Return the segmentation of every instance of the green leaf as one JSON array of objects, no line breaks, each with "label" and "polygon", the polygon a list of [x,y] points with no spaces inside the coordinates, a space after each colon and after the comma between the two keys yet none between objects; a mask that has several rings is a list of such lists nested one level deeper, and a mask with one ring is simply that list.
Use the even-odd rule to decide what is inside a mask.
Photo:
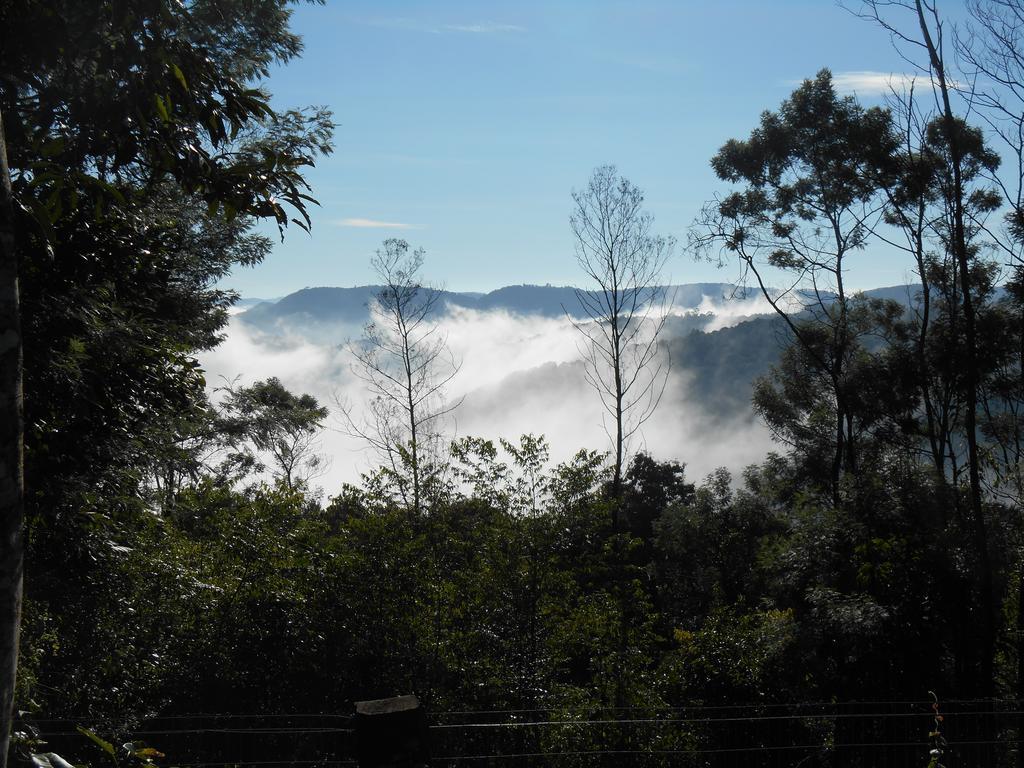
[{"label": "green leaf", "polygon": [[189,92],[187,81],[182,70],[176,63],[172,62],[171,67],[172,73],[186,92]]},{"label": "green leaf", "polygon": [[158,94],[154,94],[154,99],[157,111],[159,115],[164,122],[170,122],[170,116],[166,105],[162,97]]},{"label": "green leaf", "polygon": [[107,754],[116,759],[116,751],[113,745],[100,737],[90,730],[81,726],[77,726],[76,730],[80,733],[88,738],[101,748]]}]

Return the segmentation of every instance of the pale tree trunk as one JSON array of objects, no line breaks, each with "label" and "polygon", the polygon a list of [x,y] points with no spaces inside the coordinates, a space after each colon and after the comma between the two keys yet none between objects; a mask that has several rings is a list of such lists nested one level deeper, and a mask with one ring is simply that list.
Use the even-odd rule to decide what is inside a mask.
[{"label": "pale tree trunk", "polygon": [[0,540],[0,718],[0,768],[6,768],[12,722],[21,612],[23,571],[23,504],[24,498],[23,437],[22,344],[20,323],[17,258],[15,248],[12,190],[1,113],[0,115],[0,410]]},{"label": "pale tree trunk", "polygon": [[616,434],[615,443],[615,461],[613,483],[613,533],[619,533],[621,522],[620,518],[623,493],[622,483],[625,439],[624,428],[624,398],[622,374],[622,352],[619,339],[618,318],[612,318],[614,339],[613,353],[615,400]]}]

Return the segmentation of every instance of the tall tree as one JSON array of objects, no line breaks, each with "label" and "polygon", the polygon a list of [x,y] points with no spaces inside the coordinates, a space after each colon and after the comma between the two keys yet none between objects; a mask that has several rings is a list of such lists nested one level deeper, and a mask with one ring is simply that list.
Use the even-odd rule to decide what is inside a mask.
[{"label": "tall tree", "polygon": [[[1007,328],[1018,329],[1024,278],[1024,3],[1019,0],[969,0],[970,23],[957,32],[955,40],[958,63],[969,77],[964,79],[971,84],[972,111],[985,124],[988,142],[1001,153],[1003,163],[989,170],[988,176],[1001,193],[1007,208],[1002,227],[985,225],[986,238],[995,245],[1010,274],[1007,284]],[[1024,338],[1012,333],[1018,340],[1014,354],[1002,360],[989,392],[998,396],[1000,404],[994,413],[983,396],[987,424],[981,427],[995,443],[1002,458],[1001,486],[1014,488],[1017,505],[1021,503],[1024,480],[1021,475],[1024,440],[1024,415],[1021,410],[1024,387]],[[1022,639],[1019,691],[1024,695],[1024,643]]]},{"label": "tall tree", "polygon": [[823,70],[812,80],[807,80],[774,112],[764,112],[759,127],[745,140],[729,140],[711,161],[718,178],[740,185],[740,189],[708,204],[693,236],[695,248],[721,261],[736,257],[745,279],[752,276],[760,293],[785,322],[794,339],[828,383],[832,405],[831,495],[837,500],[843,471],[856,471],[857,461],[854,420],[847,371],[857,345],[850,323],[852,297],[845,280],[850,258],[863,248],[882,217],[883,205],[878,193],[875,168],[888,160],[896,145],[889,112],[877,108],[863,109],[854,98],[837,96],[829,70]]},{"label": "tall tree", "polygon": [[[962,361],[967,352],[960,269],[953,224],[956,211],[952,196],[955,186],[943,117],[919,114],[910,94],[892,100],[906,118],[903,144],[888,179],[883,181],[887,197],[886,222],[904,235],[901,241],[888,239],[913,256],[921,287],[911,298],[917,326],[914,352],[923,417],[922,436],[940,482],[958,485],[963,451],[958,444],[964,437],[958,417],[966,408],[966,379]],[[975,285],[975,303],[980,314],[991,295],[990,261],[983,256],[990,216],[1001,206],[1001,197],[991,180],[1000,158],[987,144],[983,131],[958,121],[965,246],[968,252],[971,274],[967,283]]]},{"label": "tall tree", "polygon": [[[979,364],[978,316],[982,290],[976,283],[976,249],[972,247],[970,234],[972,227],[970,178],[973,158],[972,145],[978,143],[979,132],[967,125],[957,108],[958,90],[966,86],[956,78],[952,51],[947,52],[946,24],[934,0],[896,0],[892,2],[862,0],[860,14],[879,24],[890,33],[895,43],[909,48],[904,58],[913,62],[931,83],[935,104],[935,130],[944,155],[946,185],[942,196],[948,211],[947,242],[955,272],[954,281],[959,289],[959,309],[962,319],[964,346],[960,361],[963,372],[963,432],[966,445],[968,482],[974,544],[976,551],[983,609],[982,622],[985,648],[982,661],[981,682],[983,692],[991,692],[996,640],[996,622],[993,572],[984,507],[978,419],[982,374]],[[989,172],[994,173],[998,160],[990,164]],[[992,8],[1004,5],[1000,0]]]},{"label": "tall tree", "polygon": [[[24,506],[21,418],[22,309],[18,303],[18,281],[26,266],[56,273],[72,262],[102,265],[105,254],[149,256],[141,241],[157,237],[161,227],[147,228],[143,213],[153,191],[168,183],[185,198],[201,200],[209,215],[270,217],[283,229],[294,211],[301,226],[308,226],[308,194],[301,173],[318,152],[328,150],[331,125],[327,112],[276,114],[254,82],[266,76],[272,63],[286,61],[300,52],[300,40],[288,30],[289,4],[286,0],[261,0],[258,4],[201,0],[187,4],[144,0],[94,2],[15,0],[0,7],[0,118],[8,164],[2,168],[0,207],[0,337],[3,341],[3,433],[0,437],[0,506],[4,533],[0,547],[0,767],[6,759],[17,649],[22,563],[20,530]],[[190,377],[182,349],[152,347],[146,371],[161,370],[154,357],[164,354],[179,358],[166,369]],[[168,254],[168,244],[161,241],[159,253]]]},{"label": "tall tree", "polygon": [[[658,339],[666,318],[661,305],[666,299],[665,288],[659,284],[664,266],[674,249],[675,239],[653,234],[654,217],[643,209],[644,193],[616,171],[615,166],[607,165],[596,168],[586,188],[572,193],[575,205],[570,217],[577,263],[597,290],[576,290],[576,296],[587,319],[573,323],[581,335],[587,380],[597,393],[607,416],[612,420],[614,435],[609,431],[614,457],[612,488],[616,500],[621,497],[625,457],[629,440],[654,413],[667,380],[669,361],[659,352]],[[614,510],[614,524],[618,528],[618,509]]]},{"label": "tall tree", "polygon": [[412,512],[418,514],[422,509],[425,492],[436,479],[439,435],[443,419],[458,407],[462,400],[450,402],[445,399],[445,389],[458,372],[460,366],[448,348],[446,337],[434,320],[441,292],[421,284],[420,272],[425,258],[423,249],[412,250],[406,241],[393,238],[385,241],[370,262],[383,286],[371,307],[372,321],[365,326],[362,340],[348,345],[354,360],[353,372],[366,384],[368,398],[366,414],[360,415],[352,403],[341,403],[345,427],[349,433],[367,441],[385,462],[389,479]]},{"label": "tall tree", "polygon": [[3,107],[0,105],[0,409],[0,547],[0,767],[6,766],[14,698],[14,684],[17,670],[24,562],[23,535],[24,501],[22,346],[18,276],[18,260],[15,242],[13,197],[3,125]]}]

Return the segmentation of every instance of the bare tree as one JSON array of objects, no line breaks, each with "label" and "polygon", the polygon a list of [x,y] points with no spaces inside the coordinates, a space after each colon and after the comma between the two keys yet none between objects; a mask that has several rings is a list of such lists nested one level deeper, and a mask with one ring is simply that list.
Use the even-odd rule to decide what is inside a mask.
[{"label": "bare tree", "polygon": [[988,128],[986,139],[999,147],[1002,163],[989,176],[1001,193],[1010,210],[1004,220],[1006,226],[1001,232],[986,226],[985,232],[1009,259],[1010,268],[1019,274],[1024,268],[1024,2],[1020,0],[967,0],[970,23],[955,31],[955,50],[963,78],[951,83],[970,104],[970,109]]},{"label": "bare tree", "polygon": [[426,255],[422,248],[412,251],[405,240],[388,238],[370,261],[383,286],[371,307],[371,321],[366,325],[361,340],[347,345],[354,359],[353,371],[366,385],[368,400],[365,411],[360,415],[351,403],[340,403],[345,431],[364,440],[375,449],[383,461],[390,480],[405,504],[415,513],[421,512],[425,492],[433,484],[439,469],[437,462],[441,423],[462,401],[447,402],[443,392],[461,367],[447,347],[447,339],[432,318],[442,293],[421,284],[419,275]]},{"label": "bare tree", "polygon": [[643,210],[644,193],[624,177],[618,177],[616,167],[609,165],[596,168],[586,188],[572,193],[575,207],[569,219],[575,238],[575,256],[585,274],[597,289],[575,291],[586,318],[573,323],[582,336],[581,350],[586,364],[586,379],[597,392],[606,413],[614,424],[614,437],[605,425],[614,449],[613,495],[621,496],[622,472],[628,441],[654,412],[663,393],[670,363],[669,358],[659,355],[658,338],[665,321],[665,290],[659,283],[663,268],[675,245],[674,238],[652,234],[653,216]]}]

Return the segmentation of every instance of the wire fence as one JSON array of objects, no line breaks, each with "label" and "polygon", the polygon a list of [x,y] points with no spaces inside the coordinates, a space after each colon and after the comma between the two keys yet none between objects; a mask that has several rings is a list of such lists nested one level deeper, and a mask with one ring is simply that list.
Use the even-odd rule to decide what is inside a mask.
[{"label": "wire fence", "polygon": [[[929,733],[935,727],[931,701],[903,701],[632,708],[581,713],[553,710],[457,711],[429,713],[431,766],[521,768],[657,768],[662,767],[709,768],[926,768],[931,744]],[[354,725],[346,714],[196,714],[152,718],[119,735],[119,741],[145,741],[168,756],[157,763],[185,768],[322,766],[328,768],[356,765]],[[947,744],[941,761],[946,768],[1016,768],[1024,724],[1024,702],[1013,700],[943,701],[941,729]],[[80,755],[83,741],[75,720],[38,720],[33,723],[54,752]]]}]

